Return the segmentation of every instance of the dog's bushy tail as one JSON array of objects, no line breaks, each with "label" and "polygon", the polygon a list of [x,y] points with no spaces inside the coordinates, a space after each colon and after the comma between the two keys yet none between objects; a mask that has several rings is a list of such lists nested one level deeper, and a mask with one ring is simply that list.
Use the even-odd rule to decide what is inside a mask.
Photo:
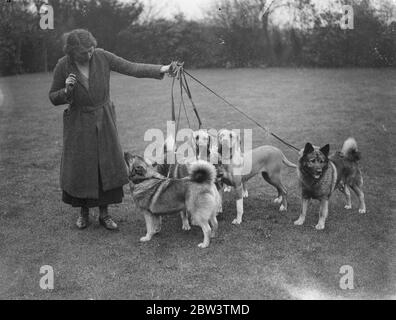
[{"label": "dog's bushy tail", "polygon": [[350,161],[354,161],[355,162],[361,159],[361,154],[358,150],[358,148],[356,140],[354,138],[350,137],[344,143],[341,152],[345,157],[347,159]]},{"label": "dog's bushy tail", "polygon": [[203,160],[199,160],[192,163],[190,168],[189,169],[190,177],[192,181],[199,183],[214,183],[216,178],[216,170],[214,166],[208,162]]},{"label": "dog's bushy tail", "polygon": [[293,168],[297,168],[297,165],[288,160],[284,154],[282,152],[282,162],[287,166]]}]

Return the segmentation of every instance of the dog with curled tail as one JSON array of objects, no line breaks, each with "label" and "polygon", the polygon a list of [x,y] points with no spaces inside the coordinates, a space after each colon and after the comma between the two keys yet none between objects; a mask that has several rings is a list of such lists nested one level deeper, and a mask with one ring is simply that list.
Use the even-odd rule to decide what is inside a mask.
[{"label": "dog with curled tail", "polygon": [[359,199],[359,213],[366,213],[366,207],[362,189],[363,183],[363,177],[358,162],[361,157],[355,138],[348,138],[344,143],[342,149],[329,156],[330,148],[329,143],[321,148],[314,146],[310,143],[306,144],[304,149],[300,150],[300,157],[298,163],[298,173],[302,194],[302,210],[300,216],[293,224],[300,225],[304,223],[310,200],[315,199],[320,201],[319,219],[315,228],[322,231],[325,227],[325,223],[328,215],[328,206],[329,200],[334,190],[338,188],[345,194],[346,200],[345,209],[352,209],[350,188],[354,191]]},{"label": "dog with curled tail", "polygon": [[160,232],[161,228],[161,216],[166,215],[185,212],[193,225],[200,226],[204,235],[204,239],[198,246],[201,248],[209,247],[210,239],[214,237],[218,228],[218,224],[216,216],[220,198],[218,192],[214,183],[216,178],[216,171],[213,165],[205,161],[195,161],[188,166],[189,175],[183,179],[167,178],[158,173],[147,160],[142,157],[128,153],[124,153],[124,157],[128,170],[132,197],[138,209],[143,212],[146,224],[147,231],[145,236],[139,240],[143,242],[151,240],[154,234]]}]

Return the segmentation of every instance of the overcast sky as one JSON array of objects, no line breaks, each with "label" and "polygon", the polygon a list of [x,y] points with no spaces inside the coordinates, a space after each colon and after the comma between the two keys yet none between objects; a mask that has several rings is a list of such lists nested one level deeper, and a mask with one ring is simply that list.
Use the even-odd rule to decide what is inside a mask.
[{"label": "overcast sky", "polygon": [[[219,0],[139,0],[147,6],[151,4],[155,7],[161,12],[159,16],[162,17],[169,18],[173,16],[174,14],[182,12],[186,17],[188,19],[199,19],[204,16],[204,12],[208,10],[213,8],[213,4],[217,3]],[[330,3],[334,4],[335,0],[312,0],[320,8],[324,8]],[[377,7],[381,7],[381,2],[385,0],[372,0],[372,2],[376,4]],[[396,4],[396,0],[386,0],[392,2]],[[131,0],[129,0],[121,0],[127,2]]]},{"label": "overcast sky", "polygon": [[[157,8],[162,10],[160,16],[168,18],[172,17],[174,14],[183,12],[187,19],[198,19],[202,18],[205,10],[210,7],[211,3],[214,3],[215,0],[140,0],[143,4],[148,5],[153,4]],[[129,0],[122,0],[127,2]]]}]

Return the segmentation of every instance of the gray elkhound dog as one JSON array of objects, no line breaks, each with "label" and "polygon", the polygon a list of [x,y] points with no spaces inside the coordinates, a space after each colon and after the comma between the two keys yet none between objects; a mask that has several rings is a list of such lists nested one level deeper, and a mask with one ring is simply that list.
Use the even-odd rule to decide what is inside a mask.
[{"label": "gray elkhound dog", "polygon": [[204,234],[204,241],[198,245],[201,249],[209,246],[210,238],[214,237],[218,227],[216,215],[220,199],[219,194],[214,183],[216,178],[216,171],[213,165],[205,161],[196,161],[189,166],[189,176],[182,179],[166,178],[160,174],[143,158],[139,156],[134,156],[129,153],[125,153],[124,157],[128,168],[131,192],[136,205],[144,214],[147,230],[147,234],[139,240],[144,241],[149,241],[153,235],[159,232],[161,228],[161,215],[179,213],[184,210],[190,217],[192,224],[200,226]]},{"label": "gray elkhound dog", "polygon": [[330,148],[328,144],[321,148],[315,147],[311,143],[307,143],[304,149],[300,151],[300,157],[298,163],[298,173],[302,191],[302,211],[300,217],[293,223],[300,226],[304,223],[309,202],[312,199],[320,200],[320,207],[319,220],[316,229],[320,230],[324,229],[326,220],[328,213],[328,201],[333,191],[337,188],[344,192],[347,202],[345,209],[352,209],[349,187],[359,196],[359,213],[366,213],[366,208],[362,189],[363,183],[363,178],[358,163],[360,156],[355,138],[348,138],[344,143],[341,151],[329,156],[329,152]]}]

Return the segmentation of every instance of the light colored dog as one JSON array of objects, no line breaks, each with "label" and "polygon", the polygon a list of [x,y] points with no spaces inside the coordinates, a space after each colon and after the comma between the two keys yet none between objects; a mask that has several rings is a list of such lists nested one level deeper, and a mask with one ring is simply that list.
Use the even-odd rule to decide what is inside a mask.
[{"label": "light colored dog", "polygon": [[243,198],[248,196],[248,192],[245,185],[248,180],[259,173],[261,173],[262,177],[270,184],[276,188],[278,192],[278,196],[273,202],[281,204],[279,211],[287,211],[287,190],[282,183],[281,176],[281,171],[283,164],[294,169],[298,167],[287,159],[280,149],[272,146],[266,145],[248,151],[243,154],[240,147],[240,140],[239,136],[236,132],[225,129],[219,131],[217,139],[218,151],[221,160],[222,174],[223,174],[222,181],[226,184],[235,188],[237,196],[236,204],[237,210],[237,217],[233,220],[232,224],[239,224],[242,222],[243,210]]},{"label": "light colored dog", "polygon": [[200,129],[192,132],[191,141],[191,145],[195,153],[195,158],[198,160],[203,160],[211,162],[214,162],[214,164],[218,164],[217,143],[217,135],[210,132],[211,130]]},{"label": "light colored dog", "polygon": [[[180,156],[174,164],[168,164],[167,159],[168,152],[173,153],[176,157],[177,153],[176,142],[173,136],[169,136],[165,141],[163,150],[165,163],[163,164],[154,164],[153,166],[160,174],[169,178],[181,179],[189,176],[189,166],[198,160],[209,161],[208,157],[204,156],[204,150],[210,143],[211,137],[206,136],[201,140],[192,138],[196,132],[205,133],[205,130],[200,130],[192,133],[190,140],[192,149],[194,152],[194,157],[182,158]],[[215,185],[219,193],[220,199],[218,203],[217,213],[222,213],[222,189],[220,186],[221,182],[217,165],[215,165],[216,172]],[[184,209],[180,212],[182,223],[182,230],[187,231],[191,230],[188,214]],[[205,148],[201,142],[199,144],[202,151],[200,154],[197,141],[203,141],[205,139]],[[212,136],[212,141],[216,140],[216,136]],[[207,154],[211,154],[209,150]]]},{"label": "light colored dog", "polygon": [[219,188],[223,189],[223,185],[221,182],[222,173],[222,169],[220,165],[221,160],[218,152],[217,137],[217,131],[213,129],[205,130],[207,129],[201,129],[192,132],[191,141],[191,146],[195,153],[194,159],[199,160],[204,160],[209,162],[213,164],[217,171],[217,182]]}]

